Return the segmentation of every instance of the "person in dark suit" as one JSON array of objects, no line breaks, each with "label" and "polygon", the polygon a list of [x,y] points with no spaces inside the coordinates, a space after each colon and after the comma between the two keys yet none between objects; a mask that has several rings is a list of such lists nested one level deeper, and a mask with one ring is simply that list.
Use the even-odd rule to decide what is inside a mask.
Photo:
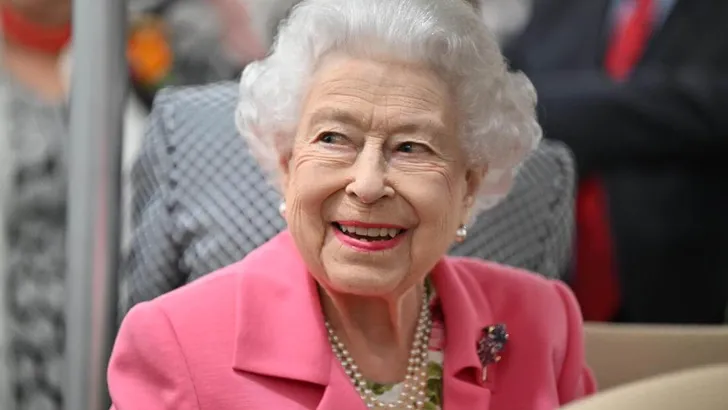
[{"label": "person in dark suit", "polygon": [[523,34],[508,45],[506,53],[513,66],[524,71],[533,81],[539,96],[540,120],[547,138],[563,140],[575,153],[581,184],[577,198],[577,246],[573,286],[583,306],[585,319],[638,322],[709,323],[723,321],[728,297],[728,188],[728,163],[724,160],[728,151],[728,37],[724,35],[728,12],[728,2],[716,0],[695,1],[679,0],[545,0],[534,3],[533,17]]}]

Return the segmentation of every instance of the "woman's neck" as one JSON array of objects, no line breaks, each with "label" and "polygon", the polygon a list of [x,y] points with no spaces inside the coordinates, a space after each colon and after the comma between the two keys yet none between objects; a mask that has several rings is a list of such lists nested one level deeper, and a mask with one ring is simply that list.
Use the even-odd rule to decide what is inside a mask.
[{"label": "woman's neck", "polygon": [[339,338],[344,344],[365,378],[378,383],[395,383],[403,380],[407,372],[407,367],[421,306],[424,285],[420,284],[408,290],[400,296],[389,299],[352,296],[323,291],[321,293],[323,312]]},{"label": "woman's neck", "polygon": [[4,67],[13,79],[45,101],[53,103],[64,101],[66,92],[59,66],[59,60],[58,56],[52,56],[44,54],[40,54],[17,46],[13,44],[7,44],[2,49],[2,63]]}]

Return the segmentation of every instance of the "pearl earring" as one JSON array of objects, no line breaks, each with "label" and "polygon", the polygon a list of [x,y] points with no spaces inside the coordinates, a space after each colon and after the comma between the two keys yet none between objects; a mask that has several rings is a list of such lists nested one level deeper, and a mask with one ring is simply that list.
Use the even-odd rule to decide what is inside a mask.
[{"label": "pearl earring", "polygon": [[467,237],[468,233],[467,227],[464,225],[460,225],[460,226],[456,231],[456,239],[455,237],[456,242],[460,243],[464,242]]},{"label": "pearl earring", "polygon": [[286,209],[286,205],[285,201],[282,201],[280,204],[278,209],[281,216],[285,216]]}]

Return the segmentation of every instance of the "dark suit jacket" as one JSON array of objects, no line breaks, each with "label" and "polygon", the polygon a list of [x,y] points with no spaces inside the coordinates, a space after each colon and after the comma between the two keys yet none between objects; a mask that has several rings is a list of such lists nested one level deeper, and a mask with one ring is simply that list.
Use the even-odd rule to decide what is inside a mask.
[{"label": "dark suit jacket", "polygon": [[728,288],[728,89],[728,0],[679,0],[663,25],[654,35],[643,58],[629,80],[620,84],[611,81],[601,68],[609,32],[607,17],[611,0],[543,0],[536,2],[533,19],[522,35],[508,46],[506,53],[514,67],[524,70],[531,78],[539,92],[540,117],[546,137],[565,141],[574,152],[580,176],[600,175],[609,196],[609,209],[622,288],[622,319],[629,321],[655,322],[717,322],[724,319]]}]

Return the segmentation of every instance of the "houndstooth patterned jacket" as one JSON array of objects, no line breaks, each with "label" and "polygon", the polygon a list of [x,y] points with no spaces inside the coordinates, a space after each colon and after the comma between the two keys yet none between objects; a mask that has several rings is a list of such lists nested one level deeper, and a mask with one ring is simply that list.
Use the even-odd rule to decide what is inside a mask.
[{"label": "houndstooth patterned jacket", "polygon": [[[134,304],[151,299],[240,259],[283,229],[286,225],[278,212],[280,195],[270,186],[236,130],[233,115],[237,97],[237,84],[229,82],[197,87],[166,90],[157,97],[151,116],[142,150],[132,173],[132,182],[134,190],[131,245],[121,271],[126,295],[122,295],[122,310],[126,311]],[[477,257],[523,268],[556,278],[566,271],[570,261],[572,240],[574,171],[572,158],[565,147],[545,140],[524,165],[510,194],[501,204],[481,215],[469,230],[468,240],[452,248],[452,254]]]}]

